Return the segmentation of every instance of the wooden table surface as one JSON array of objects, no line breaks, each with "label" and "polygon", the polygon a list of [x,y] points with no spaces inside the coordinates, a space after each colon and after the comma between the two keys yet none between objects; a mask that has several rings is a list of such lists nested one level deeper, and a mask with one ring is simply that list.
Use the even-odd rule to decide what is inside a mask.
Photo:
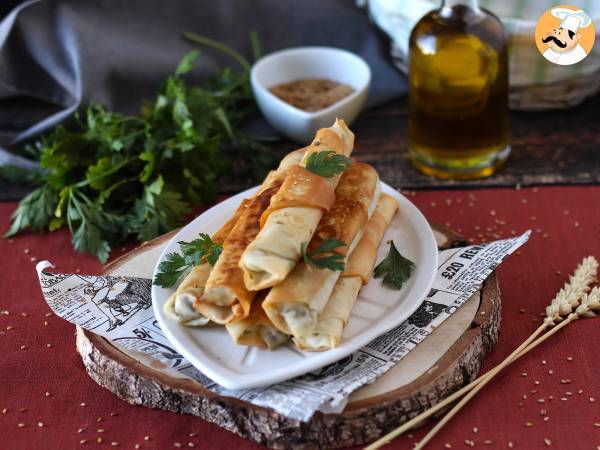
[{"label": "wooden table surface", "polygon": [[357,136],[354,156],[375,166],[383,180],[395,187],[406,189],[423,188],[476,187],[528,185],[567,184],[594,184],[600,182],[600,94],[573,109],[541,112],[511,112],[511,131],[512,153],[505,167],[496,175],[484,180],[464,181],[438,180],[421,174],[411,167],[407,147],[407,104],[406,100],[391,103],[363,114],[352,127]]},{"label": "wooden table surface", "polygon": [[[356,145],[353,156],[376,167],[383,181],[397,188],[412,189],[475,187],[547,185],[556,184],[600,184],[600,94],[571,109],[539,112],[511,112],[512,153],[505,167],[496,175],[483,180],[463,181],[439,180],[423,175],[412,168],[407,151],[407,99],[401,99],[365,112],[360,117],[351,127],[356,135]],[[31,187],[7,185],[0,179],[0,201],[20,199]],[[251,180],[231,180],[223,188],[223,194],[233,194],[256,183]],[[274,151],[277,161],[284,154],[297,147],[294,143],[281,141]]]},{"label": "wooden table surface", "polygon": [[[489,178],[469,181],[440,180],[421,174],[412,167],[407,150],[408,103],[406,98],[366,111],[350,126],[357,137],[353,156],[362,161],[372,164],[377,170],[382,180],[398,189],[410,190],[415,189],[476,188],[507,186],[513,187],[519,184],[523,186],[567,184],[600,184],[600,95],[598,95],[571,109],[535,112],[511,111],[511,138],[512,152],[505,166],[495,175]],[[298,145],[290,142],[282,141],[277,146],[275,152],[278,159]],[[226,186],[224,192],[232,195],[251,185],[247,181]]]}]

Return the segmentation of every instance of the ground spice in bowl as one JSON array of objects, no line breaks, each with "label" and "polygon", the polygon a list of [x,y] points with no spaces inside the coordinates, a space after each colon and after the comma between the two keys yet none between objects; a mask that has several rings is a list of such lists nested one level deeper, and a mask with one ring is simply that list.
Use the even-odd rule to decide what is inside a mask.
[{"label": "ground spice in bowl", "polygon": [[350,86],[325,79],[304,79],[280,84],[270,88],[270,92],[287,103],[299,109],[310,112],[318,111],[326,108],[346,97],[354,92],[354,89]]}]

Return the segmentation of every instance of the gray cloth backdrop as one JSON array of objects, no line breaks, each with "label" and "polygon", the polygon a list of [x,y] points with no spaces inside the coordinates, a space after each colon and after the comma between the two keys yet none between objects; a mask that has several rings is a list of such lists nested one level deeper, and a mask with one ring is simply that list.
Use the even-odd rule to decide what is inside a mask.
[{"label": "gray cloth backdrop", "polygon": [[[357,8],[352,0],[135,0],[34,0],[22,3],[9,12],[0,24],[0,165],[10,163],[24,165],[33,164],[17,154],[23,143],[68,118],[72,113],[92,100],[100,102],[112,109],[127,113],[136,113],[143,100],[152,98],[165,77],[173,71],[178,61],[193,46],[181,37],[182,32],[191,31],[222,41],[250,56],[249,31],[257,30],[264,54],[288,47],[311,45],[323,45],[344,48],[365,57],[371,68],[373,77],[368,106],[376,105],[403,94],[407,88],[404,79],[388,62],[387,45],[369,21],[364,10]],[[204,49],[191,81],[201,81],[202,76],[217,70],[225,64],[236,66],[234,61],[210,49]],[[0,186],[4,199],[12,196],[6,186]]]}]

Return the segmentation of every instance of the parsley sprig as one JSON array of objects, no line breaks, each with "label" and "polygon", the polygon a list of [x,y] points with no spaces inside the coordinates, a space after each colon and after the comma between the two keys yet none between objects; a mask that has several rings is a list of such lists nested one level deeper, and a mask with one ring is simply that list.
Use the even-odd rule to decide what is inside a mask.
[{"label": "parsley sprig", "polygon": [[352,160],[331,150],[326,150],[313,153],[310,154],[306,161],[305,168],[306,170],[326,178],[330,178],[345,171],[348,165],[352,164]]},{"label": "parsley sprig", "polygon": [[341,254],[333,252],[336,248],[346,245],[343,241],[336,239],[325,239],[319,246],[310,251],[307,250],[307,243],[305,242],[301,244],[301,255],[305,263],[310,264],[319,269],[328,269],[334,271],[343,271],[345,267],[344,262],[345,257]]},{"label": "parsley sprig", "polygon": [[109,111],[99,104],[91,104],[73,127],[58,126],[36,143],[25,148],[24,153],[39,161],[39,168],[31,173],[5,166],[0,175],[13,181],[33,181],[41,185],[21,201],[12,218],[12,224],[6,235],[12,236],[26,229],[37,231],[55,230],[66,226],[70,231],[75,249],[93,254],[103,262],[108,259],[111,246],[131,235],[145,241],[181,225],[192,206],[202,204],[213,199],[225,174],[233,180],[261,179],[273,160],[263,139],[243,133],[240,129],[257,111],[249,81],[249,63],[235,50],[217,45],[211,40],[199,40],[189,32],[185,38],[224,51],[240,63],[242,70],[237,73],[226,67],[218,75],[208,78],[202,86],[188,86],[182,77],[193,68],[199,52],[193,51],[184,56],[173,75],[168,77],[153,102],[144,105],[138,115],[127,115]]},{"label": "parsley sprig", "polygon": [[401,255],[395,246],[393,241],[390,241],[390,249],[388,255],[374,268],[374,278],[383,278],[382,283],[397,290],[401,289],[403,285],[410,277],[415,267],[414,263]]},{"label": "parsley sprig", "polygon": [[159,265],[158,272],[153,281],[153,284],[166,288],[174,287],[183,277],[189,273],[191,269],[204,261],[208,262],[211,266],[215,265],[222,251],[222,245],[215,243],[206,233],[200,233],[199,238],[189,242],[182,241],[178,242],[182,253],[168,253],[166,257]]},{"label": "parsley sprig", "polygon": [[193,266],[200,264],[200,263],[204,257],[211,266],[215,265],[223,249],[223,245],[213,242],[210,236],[204,233],[200,233],[199,238],[189,242],[181,241],[179,242],[181,250],[184,256],[190,259]]}]

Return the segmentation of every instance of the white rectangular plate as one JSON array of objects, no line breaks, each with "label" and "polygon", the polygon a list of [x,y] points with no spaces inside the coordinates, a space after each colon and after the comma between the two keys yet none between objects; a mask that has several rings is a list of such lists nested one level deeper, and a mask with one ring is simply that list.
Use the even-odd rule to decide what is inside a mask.
[{"label": "white rectangular plate", "polygon": [[[401,290],[393,290],[383,286],[380,279],[372,279],[362,288],[339,346],[324,352],[305,352],[298,350],[291,342],[272,351],[237,345],[233,342],[224,327],[212,326],[193,328],[183,326],[164,314],[163,305],[174,290],[153,286],[152,291],[153,308],[159,325],[175,348],[203,373],[217,383],[228,389],[241,389],[269,385],[307,373],[344,358],[382,334],[399,325],[417,309],[430,290],[437,266],[437,248],[432,229],[422,214],[410,201],[383,182],[381,190],[399,200],[400,207],[385,235],[378,250],[377,262],[381,261],[389,250],[388,242],[392,239],[400,252],[415,263],[416,267],[412,276]],[[174,236],[164,249],[154,270],[168,253],[179,252],[178,241],[192,241],[201,232],[212,234],[230,217],[243,199],[251,196],[258,188],[252,188],[226,200],[203,213]]]}]

